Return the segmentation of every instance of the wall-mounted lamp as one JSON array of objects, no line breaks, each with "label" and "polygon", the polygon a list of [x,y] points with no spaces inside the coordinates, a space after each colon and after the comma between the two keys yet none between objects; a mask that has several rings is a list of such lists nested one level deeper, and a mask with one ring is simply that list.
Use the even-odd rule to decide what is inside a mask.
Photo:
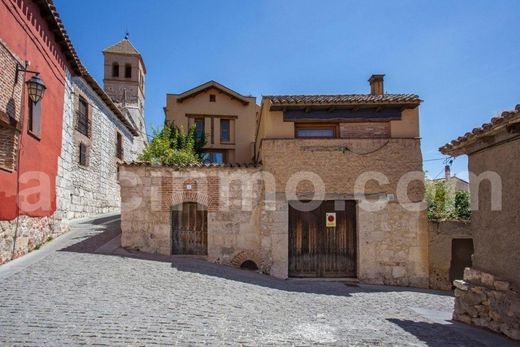
[{"label": "wall-mounted lamp", "polygon": [[25,62],[25,66],[21,66],[20,64],[17,64],[16,67],[15,84],[18,83],[18,76],[20,72],[26,72],[34,74],[29,81],[25,81],[28,87],[28,93],[31,100],[36,103],[42,99],[45,93],[46,87],[43,81],[39,76],[39,72],[27,70],[28,62]]}]

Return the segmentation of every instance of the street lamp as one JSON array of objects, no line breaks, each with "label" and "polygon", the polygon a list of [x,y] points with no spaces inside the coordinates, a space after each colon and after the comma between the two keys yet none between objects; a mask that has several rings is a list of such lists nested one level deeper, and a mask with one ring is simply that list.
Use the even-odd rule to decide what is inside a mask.
[{"label": "street lamp", "polygon": [[42,99],[44,95],[46,88],[46,87],[44,83],[41,78],[40,78],[38,73],[36,73],[30,80],[26,82],[26,83],[28,87],[28,94],[31,99],[34,103],[36,103]]},{"label": "street lamp", "polygon": [[26,72],[35,74],[26,83],[28,87],[28,93],[31,100],[35,103],[39,102],[43,98],[46,88],[46,87],[43,81],[39,76],[39,72],[35,71],[31,71],[27,69],[28,65],[28,62],[25,62],[25,66],[20,66],[22,65],[18,64],[16,66],[15,85],[18,81],[18,76],[19,72]]}]

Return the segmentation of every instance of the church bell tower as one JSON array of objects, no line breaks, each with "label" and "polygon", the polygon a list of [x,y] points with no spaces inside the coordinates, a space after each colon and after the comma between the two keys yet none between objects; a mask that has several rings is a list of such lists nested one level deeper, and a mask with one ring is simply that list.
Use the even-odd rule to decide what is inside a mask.
[{"label": "church bell tower", "polygon": [[144,119],[145,83],[146,70],[142,56],[129,40],[127,34],[124,39],[113,45],[103,50],[104,60],[104,90],[129,118],[141,135],[145,143],[146,141],[146,131]]}]

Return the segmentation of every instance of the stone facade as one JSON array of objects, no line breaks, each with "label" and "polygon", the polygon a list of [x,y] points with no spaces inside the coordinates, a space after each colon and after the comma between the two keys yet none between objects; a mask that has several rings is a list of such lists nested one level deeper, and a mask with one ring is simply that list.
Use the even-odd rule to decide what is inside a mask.
[{"label": "stone facade", "polygon": [[[120,173],[122,204],[122,246],[150,253],[172,254],[170,215],[172,206],[185,201],[198,202],[208,207],[208,261],[239,266],[246,260],[253,260],[261,270],[279,278],[288,278],[288,203],[286,194],[270,186],[268,179],[256,181],[271,173],[264,167],[270,163],[267,158],[263,168],[193,168],[179,169],[147,166],[137,164],[120,166]],[[428,286],[427,232],[424,212],[411,212],[394,201],[381,211],[369,212],[357,207],[358,228],[357,232],[358,264],[357,278],[362,282],[424,287]],[[228,182],[224,182],[222,177],[234,177],[253,184],[246,195],[240,184],[232,181],[227,192]],[[334,193],[328,191],[326,199],[361,199],[350,192]],[[408,144],[412,154],[419,148],[412,144]],[[250,203],[251,208],[247,210],[241,209],[244,203]],[[223,208],[222,201],[229,201],[228,208]],[[275,199],[265,201],[265,196]],[[189,178],[199,174],[201,178]]]},{"label": "stone facade", "polygon": [[[59,159],[57,182],[57,219],[71,219],[111,212],[119,209],[120,203],[119,185],[117,179],[117,166],[120,161],[116,156],[116,133],[120,133],[123,140],[123,160],[134,161],[143,148],[134,147],[135,138],[121,122],[108,108],[90,87],[80,76],[68,77],[67,82],[64,112],[62,147],[62,152]],[[91,131],[89,137],[82,134],[76,129],[78,101],[81,96],[88,104]],[[80,143],[86,144],[87,165],[80,165],[79,160],[79,147]]]},{"label": "stone facade", "polygon": [[18,220],[4,221],[0,221],[0,265],[6,262],[24,255],[39,247],[46,242],[60,235],[67,230],[67,226],[59,224],[54,217],[40,217],[20,216]]},{"label": "stone facade", "polygon": [[[319,176],[324,184],[326,200],[355,200],[387,198],[392,195],[397,198],[401,198],[396,194],[399,181],[406,173],[415,172],[418,176],[408,184],[407,195],[409,200],[416,203],[423,200],[422,166],[421,161],[420,140],[414,139],[264,139],[262,143],[262,161],[264,170],[273,174],[276,180],[276,188],[278,193],[286,188],[289,178],[298,172],[309,171]],[[424,210],[410,211],[395,201],[390,201],[386,207],[378,211],[367,211],[358,206],[357,210],[358,236],[358,278],[362,282],[423,287],[428,287],[428,244],[426,218]],[[366,183],[364,196],[356,195],[355,184],[357,178],[368,171],[376,171],[386,175],[389,184],[378,184],[373,180]],[[279,229],[280,242],[286,244],[280,247],[280,253],[274,252],[273,257],[278,258],[281,263],[287,263],[287,223],[285,217],[280,216]],[[312,198],[314,189],[310,182],[301,182],[297,187],[297,195],[302,198]]]},{"label": "stone facade", "polygon": [[520,340],[520,293],[519,288],[514,286],[514,283],[498,278],[489,273],[480,271],[470,268],[466,268],[464,275],[464,280],[458,280],[454,282],[456,287],[455,292],[455,306],[453,315],[453,319],[489,329],[504,334],[509,337],[516,340]]},{"label": "stone facade", "polygon": [[450,270],[452,259],[452,243],[454,239],[472,239],[471,225],[469,221],[431,221],[428,223],[429,243],[429,248],[428,252],[429,256],[429,284],[431,289],[452,290],[452,283],[450,280]]},{"label": "stone facade", "polygon": [[[169,255],[172,251],[172,237],[170,217],[173,207],[184,202],[196,202],[207,207],[208,213],[208,261],[239,266],[248,260],[254,261],[261,271],[279,277],[286,277],[286,269],[282,272],[283,264],[278,264],[272,257],[271,248],[280,247],[275,236],[277,220],[273,216],[273,212],[264,210],[262,172],[259,167],[243,168],[195,168],[179,170],[172,168],[126,165],[121,165],[120,170],[121,196],[123,206],[121,212],[122,246],[150,253]],[[242,203],[250,204],[250,208],[242,209]],[[243,188],[243,184],[251,184],[250,188]],[[220,188],[229,186],[229,190]],[[286,220],[287,211],[281,213],[285,215]],[[134,205],[137,198],[138,203]]]}]

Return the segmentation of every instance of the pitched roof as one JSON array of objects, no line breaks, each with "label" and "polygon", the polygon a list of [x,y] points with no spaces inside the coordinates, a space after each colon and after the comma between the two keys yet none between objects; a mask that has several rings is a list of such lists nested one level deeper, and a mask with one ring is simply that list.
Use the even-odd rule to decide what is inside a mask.
[{"label": "pitched roof", "polygon": [[34,2],[39,8],[43,17],[46,21],[49,28],[55,35],[57,44],[59,45],[69,64],[73,72],[82,77],[117,117],[134,136],[138,136],[139,132],[134,128],[130,122],[112,100],[98,84],[81,62],[78,56],[66,31],[63,23],[52,0],[34,0]]},{"label": "pitched roof", "polygon": [[460,149],[474,142],[480,138],[491,135],[499,130],[512,125],[520,125],[520,104],[517,104],[514,110],[502,112],[500,116],[494,117],[488,122],[483,124],[479,127],[472,130],[472,131],[465,134],[439,148],[440,152],[446,155],[453,155],[455,151]]},{"label": "pitched roof", "polygon": [[363,94],[341,94],[339,95],[273,95],[263,96],[264,99],[269,99],[273,105],[340,105],[363,105],[367,104],[374,105],[400,105],[404,104],[419,105],[421,101],[417,94],[385,94],[381,95]]},{"label": "pitched roof", "polygon": [[191,89],[179,94],[169,94],[177,96],[177,102],[182,102],[188,98],[193,97],[210,89],[213,88],[217,89],[223,93],[229,96],[238,100],[244,105],[249,105],[251,97],[247,97],[242,95],[231,89],[213,80],[209,81]]},{"label": "pitched roof", "polygon": [[128,39],[125,35],[125,38],[117,43],[111,46],[104,49],[103,52],[116,53],[120,54],[141,55],[138,51]]},{"label": "pitched roof", "polygon": [[206,163],[182,165],[169,165],[155,164],[150,162],[144,161],[134,161],[130,162],[123,162],[118,165],[123,166],[146,167],[167,167],[177,169],[203,168],[261,168],[262,166],[261,164],[253,162],[243,163],[224,163],[220,164],[212,163]]},{"label": "pitched roof", "polygon": [[128,36],[125,36],[122,40],[115,44],[104,49],[103,52],[104,54],[107,53],[117,54],[130,55],[138,56],[144,70],[144,73],[146,73],[146,68],[144,62],[140,53],[130,41],[129,42]]}]

